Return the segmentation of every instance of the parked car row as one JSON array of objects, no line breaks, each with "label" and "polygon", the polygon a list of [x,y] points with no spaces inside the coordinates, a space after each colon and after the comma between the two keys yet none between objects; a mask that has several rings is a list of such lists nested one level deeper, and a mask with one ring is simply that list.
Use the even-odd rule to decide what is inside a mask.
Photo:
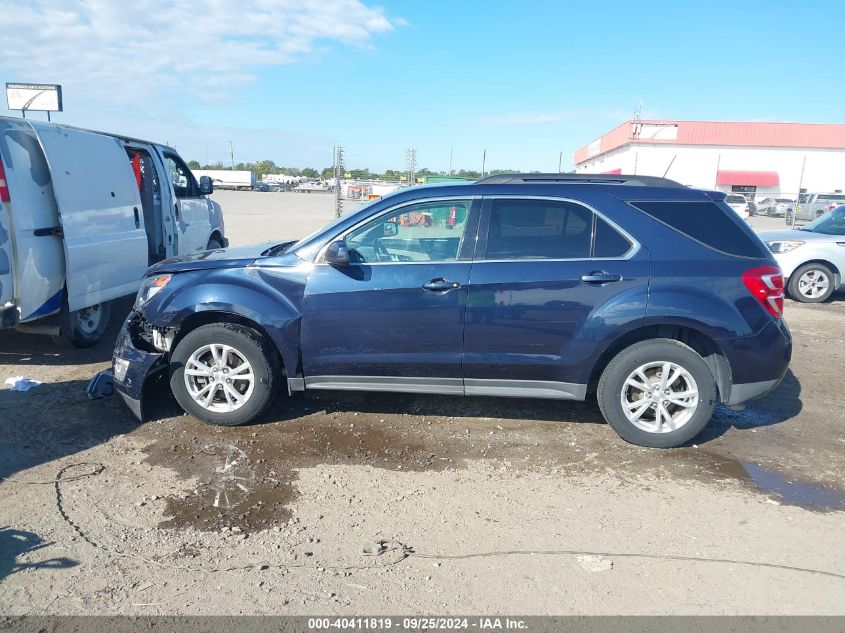
[{"label": "parked car row", "polygon": [[810,194],[800,194],[797,205],[792,205],[785,214],[786,224],[792,226],[798,221],[812,221],[826,213],[845,203],[845,194],[837,193],[814,193]]}]

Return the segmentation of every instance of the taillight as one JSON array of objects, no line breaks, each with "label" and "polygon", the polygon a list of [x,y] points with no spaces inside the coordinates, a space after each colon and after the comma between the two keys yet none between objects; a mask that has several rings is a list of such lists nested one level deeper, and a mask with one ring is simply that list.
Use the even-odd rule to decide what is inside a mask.
[{"label": "taillight", "polygon": [[782,318],[784,303],[784,279],[781,269],[776,266],[763,266],[746,271],[742,276],[742,281],[748,290],[773,317]]},{"label": "taillight", "polygon": [[0,202],[9,203],[10,201],[10,196],[8,187],[3,163],[0,157]]}]

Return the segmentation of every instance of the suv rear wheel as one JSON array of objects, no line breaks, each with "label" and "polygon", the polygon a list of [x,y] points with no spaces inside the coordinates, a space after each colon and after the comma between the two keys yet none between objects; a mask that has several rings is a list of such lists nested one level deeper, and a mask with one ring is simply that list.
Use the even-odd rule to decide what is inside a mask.
[{"label": "suv rear wheel", "polygon": [[621,352],[608,364],[599,381],[597,398],[602,414],[613,429],[626,441],[642,446],[664,448],[679,446],[696,436],[711,419],[716,398],[716,387],[712,373],[702,358],[690,347],[672,339],[655,339],[634,344]]},{"label": "suv rear wheel", "polygon": [[267,342],[254,330],[237,325],[221,323],[202,326],[192,331],[181,340],[171,356],[170,371],[170,383],[173,394],[184,410],[200,420],[221,426],[236,426],[250,422],[263,412],[274,398],[280,379],[280,372],[278,358]]}]

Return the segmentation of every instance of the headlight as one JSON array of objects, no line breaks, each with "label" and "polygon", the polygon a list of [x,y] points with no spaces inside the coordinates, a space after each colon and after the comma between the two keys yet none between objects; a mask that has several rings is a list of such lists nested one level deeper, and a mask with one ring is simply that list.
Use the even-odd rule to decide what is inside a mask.
[{"label": "headlight", "polygon": [[133,307],[137,308],[145,304],[157,294],[161,289],[165,287],[170,280],[172,276],[168,275],[159,275],[145,278],[140,287]]},{"label": "headlight", "polygon": [[766,242],[767,245],[773,253],[779,254],[788,252],[804,244],[804,241],[774,241],[770,242]]}]

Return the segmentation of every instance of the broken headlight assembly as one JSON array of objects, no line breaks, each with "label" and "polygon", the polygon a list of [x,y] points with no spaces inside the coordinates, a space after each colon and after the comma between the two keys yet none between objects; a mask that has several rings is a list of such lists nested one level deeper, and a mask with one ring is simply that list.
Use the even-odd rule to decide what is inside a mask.
[{"label": "broken headlight assembly", "polygon": [[166,286],[172,277],[172,275],[167,274],[165,275],[157,275],[148,277],[144,279],[138,291],[134,306],[135,310],[148,302],[160,291]]}]

